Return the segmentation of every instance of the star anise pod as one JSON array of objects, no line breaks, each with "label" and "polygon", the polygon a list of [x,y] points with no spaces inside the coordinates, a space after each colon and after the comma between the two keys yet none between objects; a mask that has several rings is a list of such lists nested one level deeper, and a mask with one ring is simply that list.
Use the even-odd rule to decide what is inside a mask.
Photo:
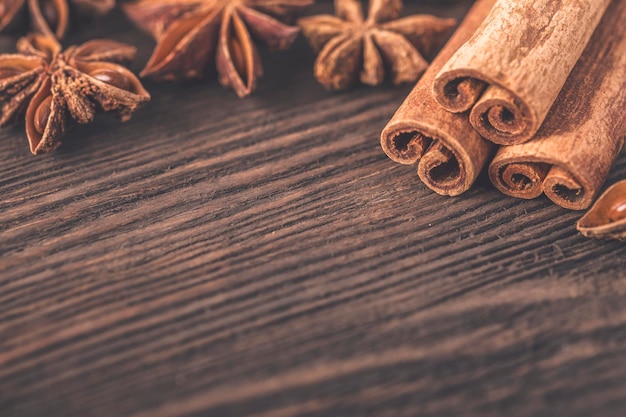
[{"label": "star anise pod", "polygon": [[0,103],[1,107],[0,126],[14,122],[26,111],[26,131],[32,154],[53,151],[61,144],[60,139],[64,134],[68,116],[80,124],[92,122],[96,110],[115,112],[123,121],[128,120],[138,107],[149,100],[150,96],[133,73],[120,64],[133,59],[136,51],[132,46],[109,40],[92,40],[80,46],[72,46],[63,51],[56,39],[36,34],[19,39],[17,46],[18,54],[0,54]]},{"label": "star anise pod", "polygon": [[126,13],[138,26],[152,33],[157,40],[157,45],[141,76],[164,80],[199,78],[206,74],[209,66],[215,63],[220,83],[233,88],[240,97],[246,96],[254,90],[257,80],[263,72],[258,52],[253,39],[260,41],[274,51],[288,48],[299,33],[299,28],[287,25],[280,20],[310,4],[314,0],[137,0],[123,6]]},{"label": "star anise pod", "polygon": [[0,32],[9,27],[17,25],[22,16],[22,12],[27,8],[29,16],[31,28],[36,31],[48,36],[55,36],[60,39],[66,34],[69,24],[70,4],[77,9],[82,12],[94,14],[104,14],[110,10],[115,6],[115,0],[0,0]]},{"label": "star anise pod", "polygon": [[335,0],[336,16],[322,15],[302,18],[298,22],[305,36],[313,48],[319,53],[314,69],[316,79],[325,87],[332,90],[340,90],[352,87],[359,79],[363,84],[380,85],[385,78],[385,72],[389,70],[392,83],[397,84],[416,81],[427,68],[428,64],[424,57],[431,55],[447,36],[456,23],[454,19],[442,19],[429,15],[415,15],[399,19],[402,6],[401,0],[370,0],[367,20],[365,19],[361,2],[357,0]]}]

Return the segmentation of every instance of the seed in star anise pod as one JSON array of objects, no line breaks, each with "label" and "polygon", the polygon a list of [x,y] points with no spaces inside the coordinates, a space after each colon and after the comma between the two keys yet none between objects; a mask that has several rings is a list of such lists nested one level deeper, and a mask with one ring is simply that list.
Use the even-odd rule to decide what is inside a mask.
[{"label": "seed in star anise pod", "polygon": [[402,6],[401,0],[370,0],[367,20],[364,16],[360,0],[335,0],[336,16],[322,15],[302,18],[298,22],[305,36],[313,48],[319,53],[314,69],[316,79],[325,87],[332,90],[341,90],[349,88],[359,81],[369,85],[380,85],[384,80],[386,71],[390,71],[390,78],[394,84],[416,81],[427,68],[428,64],[424,57],[432,54],[443,42],[456,23],[454,19],[442,19],[429,15],[415,15],[399,19]]},{"label": "seed in star anise pod", "polygon": [[26,11],[30,20],[30,28],[47,36],[55,36],[60,39],[66,34],[69,24],[70,4],[81,13],[98,14],[104,14],[111,10],[115,5],[115,0],[0,0],[0,31],[14,27],[22,24],[21,19]]},{"label": "seed in star anise pod", "polygon": [[26,111],[26,131],[32,154],[53,151],[61,144],[60,140],[64,133],[69,118],[82,124],[92,121],[97,110],[115,113],[125,122],[139,106],[150,100],[150,96],[135,75],[120,64],[132,60],[136,52],[134,47],[109,40],[94,40],[79,46],[73,46],[63,51],[55,39],[36,34],[19,39],[17,46],[18,54],[0,54],[0,103],[1,107],[0,126],[14,122]]},{"label": "seed in star anise pod", "polygon": [[157,40],[157,45],[141,76],[162,80],[174,80],[199,78],[206,74],[209,66],[215,65],[221,85],[232,87],[240,97],[248,95],[255,89],[256,82],[263,72],[258,52],[253,39],[265,44],[272,50],[287,49],[300,31],[297,27],[289,26],[277,19],[288,16],[310,4],[312,0],[137,0],[122,6],[126,13],[138,26],[150,32]]}]

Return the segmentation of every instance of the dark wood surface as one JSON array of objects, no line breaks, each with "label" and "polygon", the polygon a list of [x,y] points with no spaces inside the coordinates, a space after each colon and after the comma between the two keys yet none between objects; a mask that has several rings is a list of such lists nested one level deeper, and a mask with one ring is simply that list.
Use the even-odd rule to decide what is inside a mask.
[{"label": "dark wood surface", "polygon": [[[483,176],[471,191],[457,199],[437,196],[420,184],[413,167],[395,165],[383,155],[377,140],[381,130],[410,88],[360,88],[344,94],[327,93],[310,76],[314,56],[301,40],[290,52],[264,56],[266,74],[255,97],[243,100],[211,82],[180,85],[148,85],[154,101],[125,125],[103,115],[92,125],[75,128],[56,154],[31,157],[21,126],[0,131],[0,416],[110,417],[231,416],[517,416],[626,416],[626,245],[584,239],[573,226],[581,214],[553,206],[548,200],[520,201],[499,195]],[[112,18],[107,23],[86,29],[80,37],[109,35],[142,46],[137,69],[150,51],[151,40]],[[412,5],[408,11],[435,10],[447,15],[462,15],[465,6],[429,8]],[[626,157],[622,153],[608,183],[626,177]]]}]

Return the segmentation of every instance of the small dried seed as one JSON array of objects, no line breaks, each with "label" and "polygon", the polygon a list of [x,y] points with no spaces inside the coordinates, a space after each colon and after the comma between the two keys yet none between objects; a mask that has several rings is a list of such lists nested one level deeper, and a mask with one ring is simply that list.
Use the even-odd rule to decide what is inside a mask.
[{"label": "small dried seed", "polygon": [[116,87],[121,89],[130,91],[132,87],[129,79],[125,76],[119,72],[109,69],[104,68],[100,69],[97,69],[91,72],[89,75],[94,78],[105,83]]},{"label": "small dried seed", "polygon": [[626,218],[626,201],[618,201],[611,207],[608,213],[608,218],[610,222],[615,222]]},{"label": "small dried seed", "polygon": [[52,96],[48,96],[40,103],[35,113],[34,120],[34,127],[38,133],[43,134],[45,130],[47,123],[51,113]]}]

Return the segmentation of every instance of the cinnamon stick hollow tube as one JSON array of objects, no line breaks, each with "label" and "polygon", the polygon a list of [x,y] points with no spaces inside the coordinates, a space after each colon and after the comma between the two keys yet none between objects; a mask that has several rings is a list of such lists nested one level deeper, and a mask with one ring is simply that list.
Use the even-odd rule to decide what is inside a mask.
[{"label": "cinnamon stick hollow tube", "polygon": [[623,30],[626,19],[626,1],[620,0],[612,3],[578,63],[571,74],[539,132],[532,141],[519,145],[501,147],[489,167],[489,176],[494,185],[505,194],[522,198],[532,198],[544,193],[555,203],[568,209],[579,210],[587,208],[592,202],[607,177],[609,171],[621,148],[626,134],[626,37]]},{"label": "cinnamon stick hollow tube", "polygon": [[394,161],[404,164],[412,164],[418,162],[418,175],[427,186],[439,194],[452,196],[461,194],[469,189],[495,149],[493,144],[483,139],[471,126],[466,115],[451,113],[440,106],[432,97],[432,84],[435,76],[447,61],[462,44],[468,40],[488,14],[496,0],[477,0],[457,30],[435,59],[381,133],[381,145],[385,153]]},{"label": "cinnamon stick hollow tube", "polygon": [[436,100],[451,112],[464,112],[471,109],[470,122],[481,135],[497,144],[510,145],[526,142],[532,138],[540,127],[606,10],[611,0],[586,0],[566,1],[544,0],[499,0],[482,25],[467,43],[457,51],[436,76],[433,87]]}]

